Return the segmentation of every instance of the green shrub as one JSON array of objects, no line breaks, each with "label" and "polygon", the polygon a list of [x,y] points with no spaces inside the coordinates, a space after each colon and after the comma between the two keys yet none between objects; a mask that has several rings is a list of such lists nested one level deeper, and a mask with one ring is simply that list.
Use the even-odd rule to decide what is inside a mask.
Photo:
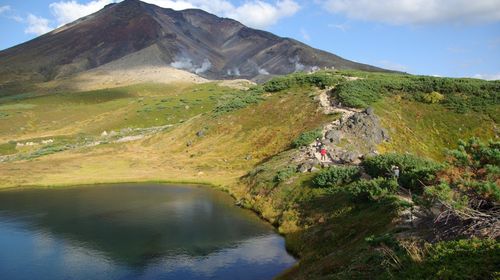
[{"label": "green shrub", "polygon": [[297,168],[294,166],[287,166],[286,168],[279,170],[276,174],[274,178],[274,182],[279,183],[283,182],[287,180],[297,173]]},{"label": "green shrub", "polygon": [[263,85],[264,90],[267,92],[276,92],[291,88],[294,84],[292,79],[289,77],[286,76],[282,77],[278,77],[271,80],[267,82]]},{"label": "green shrub", "polygon": [[425,103],[434,104],[435,104],[439,103],[443,101],[445,97],[441,94],[438,92],[434,91],[430,93],[423,94],[422,99]]},{"label": "green shrub", "polygon": [[220,100],[218,105],[214,109],[214,114],[218,115],[233,111],[244,108],[252,104],[258,103],[263,99],[262,94],[262,90],[259,88],[253,88],[249,90],[241,93],[234,94]]},{"label": "green shrub", "polygon": [[359,108],[365,108],[367,107],[381,98],[380,90],[381,91],[380,86],[377,81],[367,80],[362,79],[360,80],[346,82],[336,87],[334,93],[341,103],[342,102],[344,106]]},{"label": "green shrub", "polygon": [[368,174],[373,177],[391,177],[391,166],[398,166],[400,169],[400,182],[402,186],[418,193],[422,193],[424,185],[427,185],[432,183],[436,177],[437,172],[441,170],[444,167],[442,165],[430,160],[417,157],[417,156],[406,154],[400,154],[390,153],[365,159],[362,164]]},{"label": "green shrub", "polygon": [[483,240],[477,239],[471,239],[469,240],[447,241],[428,246],[424,252],[425,254],[423,260],[419,262],[408,260],[402,267],[402,271],[395,275],[397,279],[497,279],[499,270],[498,265],[500,262],[500,246],[497,241],[488,239]]},{"label": "green shrub", "polygon": [[358,72],[340,72],[345,75],[361,77],[362,79],[354,81],[348,81],[341,84],[341,86],[336,88],[336,92],[341,102],[345,103],[347,106],[366,107],[377,100],[383,95],[402,94],[406,98],[429,103],[439,103],[448,108],[457,112],[462,113],[470,110],[479,111],[483,111],[492,106],[500,104],[500,99],[498,93],[500,90],[500,81],[487,81],[475,79],[462,79],[407,75]]},{"label": "green shrub", "polygon": [[484,143],[475,138],[472,138],[466,141],[460,141],[457,149],[448,151],[448,161],[450,166],[446,171],[448,182],[452,188],[460,192],[467,193],[467,195],[474,195],[488,201],[500,201],[500,188],[497,183],[500,179],[500,141],[491,141]]},{"label": "green shrub", "polygon": [[352,182],[356,180],[360,177],[360,173],[358,167],[342,167],[332,166],[328,168],[323,170],[322,170],[317,174],[313,180],[314,185],[321,188],[338,186],[347,184]]},{"label": "green shrub", "polygon": [[335,85],[339,83],[345,79],[340,76],[334,74],[336,73],[325,71],[320,71],[311,74],[303,73],[295,73],[290,75],[278,77],[274,78],[263,85],[263,89],[267,92],[276,92],[292,88],[293,87],[300,87],[313,86],[324,89],[324,88]]},{"label": "green shrub", "polygon": [[322,132],[320,129],[316,129],[316,130],[305,132],[299,135],[296,139],[292,141],[292,146],[295,148],[303,147],[308,145],[315,141],[318,138],[322,139]]},{"label": "green shrub", "polygon": [[379,177],[374,179],[368,180],[361,180],[354,183],[348,186],[346,190],[349,194],[355,198],[363,200],[373,201],[377,201],[389,195],[395,194],[399,187],[398,182],[394,179],[390,179]]},{"label": "green shrub", "polygon": [[16,153],[16,142],[9,141],[8,143],[0,144],[0,155],[5,155],[12,154]]}]

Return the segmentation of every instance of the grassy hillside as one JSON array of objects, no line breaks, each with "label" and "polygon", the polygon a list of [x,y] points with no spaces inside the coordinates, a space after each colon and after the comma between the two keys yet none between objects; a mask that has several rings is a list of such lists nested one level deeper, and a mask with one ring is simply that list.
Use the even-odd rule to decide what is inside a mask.
[{"label": "grassy hillside", "polygon": [[[396,221],[400,212],[408,207],[395,191],[393,182],[382,178],[367,181],[356,175],[346,175],[348,171],[331,171],[344,179],[326,187],[317,187],[316,177],[325,170],[311,173],[297,173],[297,161],[303,153],[292,144],[301,133],[315,130],[340,117],[324,114],[319,108],[318,94],[329,88],[336,102],[355,107],[373,106],[382,124],[389,132],[391,140],[378,148],[380,153],[408,153],[439,161],[445,158],[444,149],[457,148],[457,139],[475,136],[483,140],[494,139],[497,135],[496,127],[500,113],[499,83],[468,79],[455,79],[356,72],[319,72],[311,75],[301,73],[279,78],[247,90],[240,90],[211,83],[194,85],[186,84],[144,84],[114,89],[56,94],[35,97],[21,96],[0,101],[0,180],[0,188],[34,185],[55,186],[103,182],[160,181],[210,183],[229,192],[244,206],[254,210],[277,227],[286,237],[288,249],[301,258],[299,265],[282,276],[286,279],[385,277],[396,278],[420,267],[407,253],[394,237],[399,231]],[[498,246],[477,241],[479,245],[446,243],[422,253],[422,259],[437,263],[444,260],[442,251],[450,246],[457,248],[486,247],[478,255],[494,252],[494,257],[476,265],[485,267],[498,260]],[[402,162],[408,172],[407,184],[426,177],[434,185],[438,165],[406,156],[392,159]],[[420,189],[420,185],[405,185],[405,187]],[[425,259],[426,254],[437,258]]]}]

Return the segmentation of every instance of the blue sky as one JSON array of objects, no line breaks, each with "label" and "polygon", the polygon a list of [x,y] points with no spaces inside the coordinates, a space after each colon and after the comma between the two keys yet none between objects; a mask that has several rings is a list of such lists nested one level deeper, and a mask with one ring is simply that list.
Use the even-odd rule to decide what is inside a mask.
[{"label": "blue sky", "polygon": [[[294,38],[317,48],[325,50],[355,61],[416,74],[420,74],[459,77],[474,77],[490,79],[500,79],[500,0],[314,0],[310,1],[300,0],[144,0],[157,5],[177,9],[194,7],[203,9],[221,16],[234,18],[252,27],[266,30],[281,36]],[[38,0],[34,1],[0,0],[0,49],[4,49],[26,41],[77,18],[96,11],[107,4],[119,0]]]}]

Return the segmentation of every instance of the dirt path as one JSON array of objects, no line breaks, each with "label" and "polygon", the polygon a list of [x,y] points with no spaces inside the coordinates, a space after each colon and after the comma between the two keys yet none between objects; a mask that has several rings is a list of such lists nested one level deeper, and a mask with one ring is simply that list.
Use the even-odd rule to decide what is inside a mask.
[{"label": "dirt path", "polygon": [[[335,104],[331,99],[329,93],[332,89],[326,89],[321,92],[318,97],[320,104],[321,109],[324,114],[333,114],[337,113],[341,115],[341,118],[325,125],[322,129],[322,137],[321,142],[326,140],[325,136],[328,131],[340,128],[341,124],[343,123],[353,115],[356,113],[361,112],[361,110],[352,108],[343,107],[339,104]],[[309,154],[313,154],[316,159],[323,163],[333,164],[336,161],[331,157],[331,153],[328,152],[325,160],[321,160],[321,155],[316,146],[316,142],[309,146]]]}]

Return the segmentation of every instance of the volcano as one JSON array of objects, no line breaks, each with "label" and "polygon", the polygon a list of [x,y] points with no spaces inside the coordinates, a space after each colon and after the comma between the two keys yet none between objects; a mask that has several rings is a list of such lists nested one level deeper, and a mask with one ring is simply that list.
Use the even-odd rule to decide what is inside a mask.
[{"label": "volcano", "polygon": [[44,82],[66,77],[95,68],[111,65],[115,68],[125,68],[137,66],[167,66],[188,71],[208,79],[227,79],[242,78],[256,80],[297,71],[306,71],[325,68],[350,69],[369,71],[387,71],[380,68],[347,60],[333,54],[313,48],[293,39],[280,37],[267,32],[250,28],[232,19],[218,17],[202,10],[192,9],[177,11],[134,0],[125,1],[105,6],[102,10],[61,27],[25,43],[13,47],[0,52],[0,86],[6,87],[10,84],[29,82]]}]

